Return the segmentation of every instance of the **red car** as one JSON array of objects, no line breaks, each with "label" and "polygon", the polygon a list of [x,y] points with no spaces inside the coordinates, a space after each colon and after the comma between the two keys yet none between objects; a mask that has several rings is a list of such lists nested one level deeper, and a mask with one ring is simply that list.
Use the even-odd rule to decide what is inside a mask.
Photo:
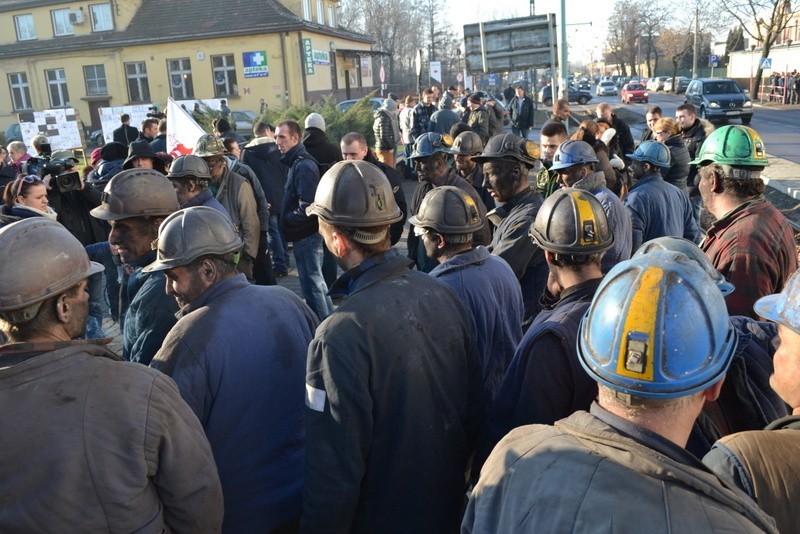
[{"label": "red car", "polygon": [[649,95],[646,88],[643,84],[635,83],[629,83],[624,86],[620,94],[622,103],[626,103],[637,102],[648,103],[648,99]]}]

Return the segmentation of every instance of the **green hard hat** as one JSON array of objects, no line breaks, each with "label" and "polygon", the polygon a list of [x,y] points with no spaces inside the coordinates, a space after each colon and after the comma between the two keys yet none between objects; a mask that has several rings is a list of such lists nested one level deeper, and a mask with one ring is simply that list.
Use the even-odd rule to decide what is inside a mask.
[{"label": "green hard hat", "polygon": [[754,129],[739,125],[728,125],[717,129],[705,140],[695,160],[689,163],[703,165],[711,163],[717,163],[721,165],[746,166],[752,166],[763,167],[768,165],[764,144],[759,135]]}]

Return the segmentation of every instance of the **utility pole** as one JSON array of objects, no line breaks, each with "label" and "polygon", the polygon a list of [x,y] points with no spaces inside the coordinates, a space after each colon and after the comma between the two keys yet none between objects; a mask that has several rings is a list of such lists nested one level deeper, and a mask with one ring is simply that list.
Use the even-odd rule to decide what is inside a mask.
[{"label": "utility pole", "polygon": [[692,75],[693,79],[697,78],[698,61],[699,49],[699,4],[696,8],[695,21],[695,26],[694,41],[693,52]]},{"label": "utility pole", "polygon": [[560,30],[561,36],[561,55],[560,76],[561,78],[560,97],[566,99],[568,98],[567,80],[568,78],[568,50],[566,26],[566,0],[561,0],[561,26]]}]

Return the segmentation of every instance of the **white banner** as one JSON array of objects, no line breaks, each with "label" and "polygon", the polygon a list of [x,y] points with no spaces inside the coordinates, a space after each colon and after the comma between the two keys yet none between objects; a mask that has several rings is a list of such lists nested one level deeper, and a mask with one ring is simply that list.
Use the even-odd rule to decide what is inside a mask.
[{"label": "white banner", "polygon": [[36,135],[43,134],[48,137],[52,150],[61,150],[82,148],[83,144],[75,110],[71,108],[65,109],[55,109],[38,112],[24,112],[18,114],[21,135],[28,148],[29,153],[35,156],[36,152],[31,142]]},{"label": "white banner", "polygon": [[431,78],[441,83],[442,82],[441,65],[441,61],[431,61],[429,66],[430,70],[430,78]]},{"label": "white banner", "polygon": [[105,107],[99,109],[100,120],[104,138],[107,143],[113,141],[113,131],[121,125],[120,118],[121,114],[128,114],[130,117],[130,125],[139,129],[143,120],[147,118],[148,108],[153,104],[142,104],[140,105]]},{"label": "white banner", "polygon": [[199,138],[206,133],[197,123],[193,118],[190,113],[176,102],[170,98],[167,105],[167,152],[174,157],[191,154]]}]

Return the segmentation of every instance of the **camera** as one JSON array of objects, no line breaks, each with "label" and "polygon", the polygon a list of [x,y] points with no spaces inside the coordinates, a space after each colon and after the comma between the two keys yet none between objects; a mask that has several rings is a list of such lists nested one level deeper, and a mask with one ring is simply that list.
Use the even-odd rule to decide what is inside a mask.
[{"label": "camera", "polygon": [[51,175],[50,185],[60,192],[65,193],[71,191],[80,189],[81,185],[81,180],[79,172],[71,170],[74,166],[70,160],[53,159],[45,162],[39,173],[40,177]]},{"label": "camera", "polygon": [[148,112],[146,115],[147,117],[157,119],[164,119],[166,118],[166,114],[162,112],[160,112],[157,106],[150,106],[152,107],[148,107]]}]

